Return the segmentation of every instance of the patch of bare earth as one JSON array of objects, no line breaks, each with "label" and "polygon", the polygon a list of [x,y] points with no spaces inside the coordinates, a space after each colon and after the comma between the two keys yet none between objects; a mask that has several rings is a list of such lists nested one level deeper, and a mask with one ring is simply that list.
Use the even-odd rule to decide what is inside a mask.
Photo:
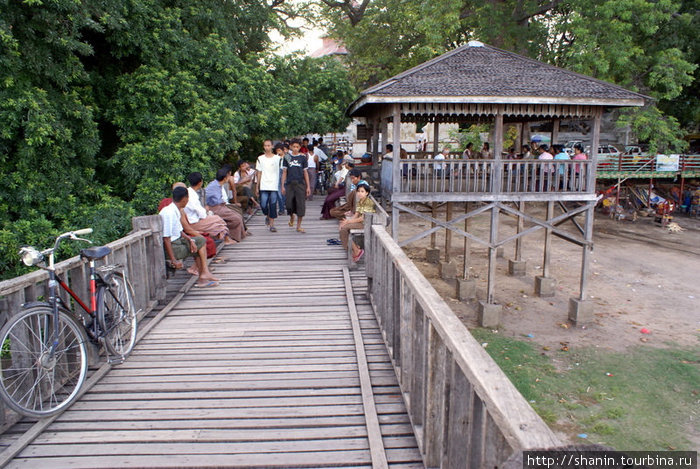
[{"label": "patch of bare earth", "polygon": [[[527,261],[527,274],[523,277],[507,276],[508,259],[514,257],[514,243],[505,246],[503,259],[499,257],[496,278],[495,301],[503,306],[499,333],[539,343],[546,350],[559,350],[564,343],[571,347],[598,347],[618,351],[634,345],[661,346],[671,342],[683,346],[697,344],[700,330],[700,220],[678,217],[673,220],[686,230],[675,234],[654,223],[652,218],[640,218],[636,222],[611,220],[597,213],[594,228],[594,248],[591,260],[588,299],[594,303],[594,320],[584,327],[572,327],[567,320],[569,298],[578,296],[581,266],[581,248],[554,236],[552,252],[551,275],[557,282],[556,295],[550,298],[539,298],[534,295],[534,277],[542,273],[544,231],[540,230],[524,238],[523,259]],[[426,263],[425,250],[431,239],[427,237],[403,248],[467,327],[478,327],[476,311],[477,300],[457,301],[454,281],[440,280],[437,265]],[[488,248],[471,241],[470,276],[476,279],[479,300],[485,297],[488,260]],[[430,223],[410,215],[401,214],[400,238],[405,239],[428,228]],[[489,215],[485,214],[470,219],[469,231],[484,239],[488,239]],[[451,257],[458,266],[458,276],[463,272],[463,238],[453,234]],[[516,218],[501,215],[500,240],[515,233]],[[436,244],[444,257],[444,230],[437,235]],[[542,217],[545,210],[541,207],[527,207],[527,212]],[[445,219],[444,205],[437,218]],[[577,230],[569,222],[567,230],[573,233]],[[583,217],[577,217],[578,223],[583,224]],[[641,334],[643,327],[651,334]]]}]

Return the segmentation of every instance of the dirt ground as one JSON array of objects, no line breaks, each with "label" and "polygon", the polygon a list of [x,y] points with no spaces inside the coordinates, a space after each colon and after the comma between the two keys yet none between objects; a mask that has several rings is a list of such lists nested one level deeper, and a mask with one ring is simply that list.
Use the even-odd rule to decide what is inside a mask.
[{"label": "dirt ground", "polygon": [[[596,211],[594,230],[594,241],[588,295],[594,306],[594,321],[583,327],[573,327],[567,320],[569,298],[579,296],[581,248],[554,236],[550,275],[557,280],[556,296],[543,299],[534,295],[534,276],[541,275],[544,241],[544,231],[540,230],[524,238],[523,259],[527,261],[527,272],[525,277],[511,277],[507,275],[508,259],[514,257],[514,243],[505,246],[504,257],[498,259],[495,300],[503,306],[499,333],[540,344],[544,350],[557,351],[563,346],[576,347],[589,346],[621,351],[631,346],[697,345],[700,337],[700,220],[679,216],[673,218],[685,231],[674,234],[654,223],[653,218],[640,218],[636,221],[615,221]],[[455,283],[439,279],[437,265],[426,263],[425,248],[429,246],[429,236],[404,248],[419,268],[468,327],[477,327],[476,300],[457,301]],[[472,241],[470,275],[476,279],[479,300],[486,296],[487,248]],[[429,228],[429,223],[416,217],[401,213],[401,239]],[[470,220],[469,230],[484,239],[488,237],[489,215],[480,215]],[[458,276],[463,272],[464,239],[453,234],[452,253],[458,267]],[[501,215],[500,239],[515,233],[516,218]],[[444,229],[437,237],[436,246],[440,248],[444,259]],[[528,207],[525,212],[542,216],[544,207]],[[444,206],[437,218],[445,219]],[[645,328],[651,333],[640,333]]]}]

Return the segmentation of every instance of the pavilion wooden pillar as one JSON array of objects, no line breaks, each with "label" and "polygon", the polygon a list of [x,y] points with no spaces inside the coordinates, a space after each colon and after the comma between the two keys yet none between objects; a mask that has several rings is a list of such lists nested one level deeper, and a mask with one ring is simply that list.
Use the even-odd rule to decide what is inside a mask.
[{"label": "pavilion wooden pillar", "polygon": [[[491,194],[500,194],[502,190],[502,167],[501,160],[503,145],[503,113],[501,107],[495,117],[493,153],[494,151],[494,164],[492,169]],[[497,250],[496,244],[498,240],[499,216],[499,209],[495,203],[491,210],[490,237],[487,296],[487,303],[493,303],[495,287],[495,278]]]},{"label": "pavilion wooden pillar", "polygon": [[[392,189],[392,194],[396,195],[400,193],[401,179],[400,141],[401,119],[401,108],[399,104],[394,104],[392,113],[393,117],[392,123],[393,143]],[[397,243],[399,239],[399,210],[396,206],[396,204],[392,204],[392,237]]]},{"label": "pavilion wooden pillar", "polygon": [[377,181],[381,181],[381,170],[379,160],[381,153],[381,149],[379,146],[379,135],[380,123],[376,118],[371,121],[372,137],[371,135],[372,143],[372,148],[371,152],[372,158],[372,164],[371,177],[376,188]]},{"label": "pavilion wooden pillar", "polygon": [[[595,201],[589,201],[585,213],[585,224],[584,229],[585,243],[582,249],[581,276],[580,281],[580,291],[578,297],[569,299],[569,320],[576,325],[586,324],[592,320],[593,312],[593,306],[591,302],[586,299],[590,272],[590,257],[593,246],[593,228]],[[600,130],[602,115],[602,108],[597,108],[593,119],[591,148],[589,157],[591,161],[588,174],[586,174],[587,193],[595,194],[595,189],[598,152],[598,148],[600,141]]]},{"label": "pavilion wooden pillar", "polygon": [[379,146],[379,130],[380,126],[377,119],[372,119],[372,146],[373,164],[378,158],[381,153],[381,149]]},{"label": "pavilion wooden pillar", "polygon": [[[494,201],[491,211],[490,231],[489,240],[489,255],[487,285],[487,293],[485,301],[480,301],[478,307],[478,319],[481,326],[486,327],[494,327],[498,325],[500,321],[500,314],[502,307],[494,303],[495,281],[495,275],[497,263],[497,248],[499,225],[499,215],[500,209]],[[493,151],[494,153],[494,161],[491,173],[491,193],[495,195],[500,195],[502,191],[502,162],[501,155],[503,147],[503,106],[500,104],[495,118]]]},{"label": "pavilion wooden pillar", "polygon": [[552,129],[550,146],[555,144],[556,142],[558,145],[560,123],[560,119],[557,118],[552,121],[553,125]]},{"label": "pavilion wooden pillar", "polygon": [[[518,237],[515,241],[515,251],[514,258],[508,260],[508,274],[512,276],[525,276],[527,263],[522,257],[523,243],[523,237]],[[524,218],[520,215],[517,216],[516,234],[520,234],[524,229]],[[525,202],[521,200],[518,203],[518,209],[520,213],[525,213]]]},{"label": "pavilion wooden pillar", "polygon": [[[433,154],[437,147],[439,136],[439,123],[436,115],[433,127]],[[432,232],[430,240],[430,248],[435,249],[436,244],[436,240],[437,232]],[[437,215],[437,203],[432,201],[431,206],[431,216],[435,219]],[[431,222],[431,228],[435,228],[436,225],[435,222]],[[426,145],[426,151],[427,149],[427,143]],[[438,253],[439,258],[439,250]]]},{"label": "pavilion wooden pillar", "polygon": [[390,140],[388,134],[388,118],[380,118],[380,130],[381,136],[380,149],[380,153],[383,155],[386,149],[386,145],[388,144]]}]

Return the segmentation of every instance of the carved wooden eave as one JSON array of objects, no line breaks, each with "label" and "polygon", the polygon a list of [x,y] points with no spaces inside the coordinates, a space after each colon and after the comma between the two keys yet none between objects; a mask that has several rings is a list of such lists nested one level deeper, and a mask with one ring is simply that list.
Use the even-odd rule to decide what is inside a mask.
[{"label": "carved wooden eave", "polygon": [[413,122],[417,121],[426,122],[458,122],[462,120],[495,116],[499,112],[506,118],[568,118],[591,119],[595,114],[595,109],[600,107],[641,106],[645,103],[641,100],[583,100],[579,103],[569,100],[552,98],[546,102],[537,102],[544,100],[529,98],[511,98],[506,99],[495,97],[468,97],[438,97],[422,100],[412,97],[394,97],[390,100],[385,97],[366,96],[356,102],[349,111],[349,115],[353,115],[355,109],[366,107],[371,104],[379,108],[385,108],[384,112],[377,108],[377,114],[390,115],[392,104],[399,104],[402,116],[402,122]]}]

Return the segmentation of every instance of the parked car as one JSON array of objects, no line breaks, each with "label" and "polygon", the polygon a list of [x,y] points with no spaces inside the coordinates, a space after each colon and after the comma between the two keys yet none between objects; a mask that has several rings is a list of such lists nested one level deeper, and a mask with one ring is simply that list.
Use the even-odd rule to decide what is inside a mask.
[{"label": "parked car", "polygon": [[[598,162],[602,164],[616,162],[618,159],[621,153],[614,145],[603,144],[598,146]],[[591,146],[586,146],[584,150],[585,153],[590,156]]]},{"label": "parked car", "polygon": [[638,145],[626,145],[624,155],[630,155],[636,158],[639,158],[644,156],[648,156],[647,150],[644,146]]},{"label": "parked car", "polygon": [[573,157],[574,153],[574,145],[579,144],[583,145],[583,142],[580,140],[569,140],[564,146],[564,151],[571,157]]}]

